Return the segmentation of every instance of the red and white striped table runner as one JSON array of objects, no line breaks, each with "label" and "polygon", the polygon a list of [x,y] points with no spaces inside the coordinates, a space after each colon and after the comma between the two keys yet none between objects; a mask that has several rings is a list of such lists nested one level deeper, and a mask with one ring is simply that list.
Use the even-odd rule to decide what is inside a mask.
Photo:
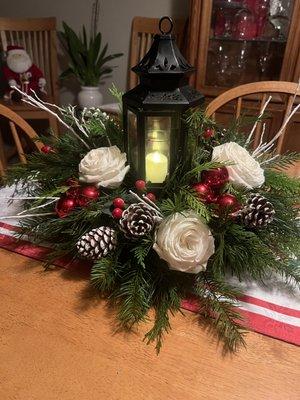
[{"label": "red and white striped table runner", "polygon": [[[261,285],[255,281],[239,282],[236,278],[230,277],[227,281],[238,288],[242,289],[244,296],[239,299],[239,308],[245,319],[245,326],[255,331],[293,344],[300,345],[300,291],[297,287],[292,290],[278,277],[271,278],[266,286]],[[19,241],[14,237],[14,233],[18,230],[18,219],[1,219],[4,215],[16,215],[20,209],[17,201],[8,207],[7,201],[3,197],[9,197],[13,191],[13,188],[5,188],[0,190],[0,209],[0,247],[37,260],[44,260],[49,251],[49,247],[36,245],[25,240]],[[197,304],[191,300],[185,300],[182,305],[183,308],[191,311],[197,311]],[[54,263],[61,267],[66,267],[66,262],[63,260],[58,260]]]}]

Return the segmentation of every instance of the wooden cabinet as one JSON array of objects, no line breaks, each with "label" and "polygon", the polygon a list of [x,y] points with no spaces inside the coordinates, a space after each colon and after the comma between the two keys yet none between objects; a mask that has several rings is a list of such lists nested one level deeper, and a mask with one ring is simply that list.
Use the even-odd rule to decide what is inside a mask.
[{"label": "wooden cabinet", "polygon": [[[291,0],[191,0],[190,5],[189,41],[188,56],[190,61],[196,68],[196,74],[191,78],[194,85],[206,95],[216,96],[231,87],[251,82],[265,80],[273,80],[298,81],[300,73],[300,1]],[[257,5],[265,6],[265,10],[259,10]],[[260,22],[262,12],[266,13]]]},{"label": "wooden cabinet", "polygon": [[[191,84],[204,94],[208,102],[212,99],[228,89],[245,83],[270,80],[277,80],[298,82],[300,74],[300,1],[296,0],[190,0],[187,58],[196,68],[196,72],[191,78]],[[300,124],[295,120],[288,130],[285,149],[300,151],[299,128]],[[269,130],[272,131],[280,125],[282,119],[284,104],[280,108],[275,101],[270,111],[272,122]],[[232,111],[229,105],[220,116],[220,120],[225,121],[229,119]],[[255,101],[252,106],[249,102],[249,108],[256,112]]]}]

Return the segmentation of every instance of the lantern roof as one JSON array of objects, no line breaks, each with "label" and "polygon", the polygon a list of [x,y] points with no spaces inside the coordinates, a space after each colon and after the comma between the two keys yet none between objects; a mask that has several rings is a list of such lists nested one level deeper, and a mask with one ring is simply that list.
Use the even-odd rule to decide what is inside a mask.
[{"label": "lantern roof", "polygon": [[[146,75],[150,76],[161,75],[167,75],[171,76],[178,75],[184,75],[194,71],[194,69],[182,55],[176,43],[174,36],[170,34],[173,28],[173,20],[169,17],[161,17],[159,24],[159,29],[161,33],[154,36],[154,40],[149,50],[142,60],[137,65],[132,68],[133,71],[139,75]],[[169,31],[163,31],[162,24],[165,20],[169,20],[170,26]]]}]

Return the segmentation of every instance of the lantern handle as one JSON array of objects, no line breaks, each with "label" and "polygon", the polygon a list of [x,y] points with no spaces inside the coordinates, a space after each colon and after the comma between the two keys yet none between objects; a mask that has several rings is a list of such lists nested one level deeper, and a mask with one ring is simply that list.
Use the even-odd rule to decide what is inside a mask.
[{"label": "lantern handle", "polygon": [[[159,24],[159,29],[162,35],[165,35],[170,34],[173,29],[173,25],[174,26],[172,18],[168,16],[164,16],[160,19]],[[170,27],[168,31],[164,31],[162,28],[162,24],[165,20],[169,21],[170,25]]]}]

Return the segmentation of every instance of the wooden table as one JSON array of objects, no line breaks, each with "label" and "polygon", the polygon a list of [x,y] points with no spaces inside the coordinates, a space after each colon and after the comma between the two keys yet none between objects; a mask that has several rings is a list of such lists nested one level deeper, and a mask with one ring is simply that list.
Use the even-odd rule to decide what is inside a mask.
[{"label": "wooden table", "polygon": [[0,400],[7,400],[169,400],[218,400],[251,400],[295,400],[300,398],[300,388],[299,371],[300,353],[297,347],[253,333],[248,334],[248,350],[242,350],[236,355],[223,358],[214,340],[201,329],[192,313],[186,312],[184,316],[178,315],[172,319],[173,330],[166,338],[161,354],[157,356],[152,346],[147,346],[141,341],[147,326],[141,326],[138,332],[131,334],[113,333],[113,318],[103,302],[95,298],[86,278],[86,274],[79,271],[71,273],[62,269],[44,273],[41,263],[4,250],[0,251]]}]

